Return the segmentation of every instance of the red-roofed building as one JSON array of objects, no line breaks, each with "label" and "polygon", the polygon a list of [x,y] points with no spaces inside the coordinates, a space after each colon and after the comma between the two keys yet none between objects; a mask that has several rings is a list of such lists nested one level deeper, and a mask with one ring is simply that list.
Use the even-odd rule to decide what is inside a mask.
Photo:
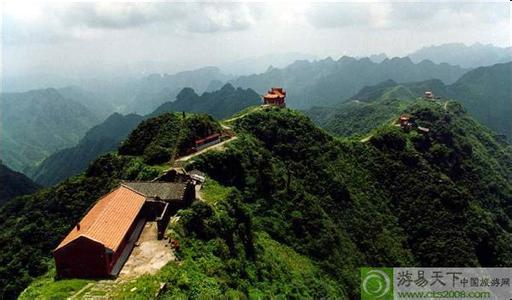
[{"label": "red-roofed building", "polygon": [[138,218],[147,197],[128,188],[122,186],[101,198],[69,233],[53,252],[58,276],[63,277],[108,277],[115,264],[122,253],[133,232],[138,238],[136,228],[140,232],[143,226],[137,224]]},{"label": "red-roofed building", "polygon": [[267,94],[263,95],[263,103],[267,105],[274,105],[278,106],[283,107],[285,106],[285,102],[286,92],[283,88],[279,87],[275,87],[271,88],[267,93]]},{"label": "red-roofed building", "polygon": [[94,205],[53,251],[58,277],[97,278],[113,276],[117,275],[128,257],[145,224],[147,219],[154,219],[161,228],[166,227],[172,210],[169,206],[180,207],[190,203],[195,197],[194,187],[190,182],[186,183],[152,182],[127,182],[103,197]]},{"label": "red-roofed building", "polygon": [[424,98],[428,100],[435,100],[435,97],[432,91],[430,90],[426,91],[424,93]]}]

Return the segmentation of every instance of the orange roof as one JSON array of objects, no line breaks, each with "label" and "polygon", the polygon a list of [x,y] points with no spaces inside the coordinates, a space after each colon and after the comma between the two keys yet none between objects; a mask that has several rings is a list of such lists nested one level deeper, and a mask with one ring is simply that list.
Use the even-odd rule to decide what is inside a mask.
[{"label": "orange roof", "polygon": [[274,87],[272,90],[268,91],[266,95],[263,96],[263,97],[268,99],[283,98],[285,97],[285,93],[281,92],[277,90],[274,90]]},{"label": "orange roof", "polygon": [[279,98],[280,96],[276,94],[272,94],[268,93],[262,97],[265,97],[263,98],[272,99]]},{"label": "orange roof", "polygon": [[146,197],[124,186],[123,185],[101,198],[88,212],[79,223],[80,229],[75,226],[54,251],[61,248],[80,237],[85,237],[97,241],[113,251],[117,250],[125,236],[141,209],[145,202]]}]

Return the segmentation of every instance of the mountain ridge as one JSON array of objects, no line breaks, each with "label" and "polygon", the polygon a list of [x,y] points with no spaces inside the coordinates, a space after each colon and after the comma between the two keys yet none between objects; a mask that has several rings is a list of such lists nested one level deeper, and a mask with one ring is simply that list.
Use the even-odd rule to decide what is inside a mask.
[{"label": "mountain ridge", "polygon": [[312,62],[306,61],[296,61],[283,69],[272,68],[261,74],[255,74],[247,76],[242,76],[230,81],[235,86],[254,89],[257,93],[264,93],[268,87],[276,85],[286,87],[289,91],[287,102],[290,107],[301,109],[306,109],[313,106],[332,105],[353,95],[366,85],[371,85],[389,79],[399,82],[410,81],[417,81],[437,78],[448,83],[454,82],[468,70],[446,64],[435,64],[429,61],[421,61],[415,65],[409,57],[385,59],[380,63],[375,63],[367,58],[357,59],[352,57],[344,56],[336,60],[329,58]]},{"label": "mountain ridge", "polygon": [[19,93],[2,93],[0,102],[2,113],[2,137],[3,147],[2,156],[4,163],[14,170],[21,171],[36,164],[50,154],[60,149],[74,145],[87,130],[98,122],[99,118],[78,101],[63,97],[55,88],[50,88]]},{"label": "mountain ridge", "polygon": [[[461,105],[451,101],[446,107],[424,101],[414,101],[404,111],[416,117],[419,125],[430,128],[428,135],[404,131],[389,123],[378,126],[368,142],[333,137],[314,125],[306,116],[289,109],[266,109],[254,111],[236,120],[233,129],[238,137],[223,151],[210,151],[196,158],[186,169],[197,168],[207,173],[209,178],[232,191],[212,202],[199,201],[180,213],[180,221],[169,228],[175,238],[180,239],[179,263],[171,263],[156,275],[137,279],[112,291],[112,296],[123,297],[147,297],[157,292],[160,281],[168,283],[169,289],[163,293],[168,297],[200,295],[219,296],[223,295],[329,297],[333,296],[353,298],[358,296],[360,265],[409,265],[487,267],[510,264],[512,233],[511,211],[512,187],[510,183],[512,155],[510,145],[495,139],[491,133],[468,116]],[[167,128],[177,130],[173,117],[162,115],[137,128],[126,146],[137,150],[129,155],[108,154],[98,158],[84,175],[73,177],[62,183],[31,196],[11,200],[0,211],[0,225],[8,229],[0,237],[0,241],[24,242],[11,238],[19,232],[26,232],[35,214],[43,214],[34,230],[41,233],[21,237],[33,241],[27,245],[29,252],[12,253],[16,247],[1,250],[0,262],[10,259],[16,262],[30,256],[32,276],[44,274],[50,249],[77,221],[88,206],[119,180],[149,180],[161,172],[157,165],[147,165],[139,154],[147,151],[139,148],[141,141],[145,145],[167,143],[169,130],[146,134],[152,128]],[[1,269],[3,296],[15,295],[31,281],[12,263]],[[299,258],[307,267],[301,274],[282,259],[288,255]],[[65,214],[51,208],[65,204],[70,209]],[[42,233],[48,230],[54,234],[49,236]]]},{"label": "mountain ridge", "polygon": [[0,207],[9,200],[18,196],[24,195],[31,194],[35,192],[42,187],[40,186],[21,173],[11,170],[0,161],[0,186],[2,187],[0,190]]},{"label": "mountain ridge", "polygon": [[29,176],[38,183],[45,186],[56,184],[70,176],[79,174],[85,170],[90,162],[100,155],[115,150],[136,126],[144,120],[168,112],[185,112],[208,113],[218,118],[223,118],[247,107],[261,103],[260,96],[250,89],[244,90],[240,88],[235,89],[231,84],[225,84],[222,88],[216,91],[203,93],[199,96],[192,88],[183,88],[178,95],[176,101],[164,103],[153,112],[145,116],[131,114],[123,116],[117,113],[113,114],[103,122],[90,129],[75,146],[61,150],[49,156],[37,166],[26,171]]},{"label": "mountain ridge", "polygon": [[476,43],[469,46],[462,43],[449,43],[445,44],[435,45],[424,47],[408,55],[413,61],[418,62],[425,59],[428,59],[434,62],[439,63],[443,62],[458,65],[464,68],[474,68],[512,61],[512,47],[497,47],[491,44],[484,45],[479,43]]},{"label": "mountain ridge", "polygon": [[[398,113],[399,106],[395,106],[395,110],[390,110],[391,106],[381,105],[390,100],[405,103],[413,100],[422,97],[425,91],[432,91],[436,97],[440,97],[442,101],[453,99],[460,101],[475,118],[493,130],[499,135],[503,135],[510,141],[512,137],[512,125],[509,121],[509,117],[512,112],[512,89],[505,83],[512,80],[512,62],[477,68],[468,72],[453,84],[447,85],[437,79],[418,82],[412,82],[398,83],[392,80],[383,81],[375,85],[363,87],[360,91],[332,108],[328,107],[315,107],[306,112],[320,125],[335,134],[347,135],[368,132],[360,129],[365,128],[363,122],[357,120],[353,123],[344,122],[356,116],[368,119],[374,117],[381,122],[383,117]],[[362,105],[357,103],[365,101],[366,105]],[[369,110],[374,110],[372,115]]]}]

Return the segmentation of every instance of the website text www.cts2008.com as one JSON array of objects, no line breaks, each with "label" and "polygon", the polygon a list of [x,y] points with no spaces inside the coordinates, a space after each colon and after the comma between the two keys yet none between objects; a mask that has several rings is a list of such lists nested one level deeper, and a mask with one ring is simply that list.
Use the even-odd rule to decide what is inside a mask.
[{"label": "website text www.cts2008.com", "polygon": [[406,299],[423,298],[455,298],[459,299],[464,298],[485,299],[491,297],[491,292],[487,291],[467,291],[459,290],[457,291],[409,291],[397,292],[398,299],[402,298]]}]

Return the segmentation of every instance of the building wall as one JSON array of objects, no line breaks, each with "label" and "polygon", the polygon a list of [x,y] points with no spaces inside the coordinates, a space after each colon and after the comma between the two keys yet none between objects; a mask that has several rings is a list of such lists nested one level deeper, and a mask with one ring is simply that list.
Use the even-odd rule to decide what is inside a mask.
[{"label": "building wall", "polygon": [[109,277],[110,273],[126,246],[127,241],[133,232],[142,214],[140,212],[139,215],[132,224],[130,228],[125,235],[122,242],[117,250],[108,254],[104,245],[88,238],[84,237],[80,237],[61,248],[53,252],[58,276],[64,278],[100,278]]},{"label": "building wall", "polygon": [[98,278],[108,276],[108,258],[103,245],[99,243],[84,237],[80,237],[62,248],[56,250],[53,254],[55,261],[58,276],[64,278]]},{"label": "building wall", "polygon": [[184,206],[188,206],[189,205],[194,201],[196,197],[195,192],[195,186],[193,183],[189,182],[188,183],[184,194],[183,203],[184,201]]},{"label": "building wall", "polygon": [[[132,223],[129,229],[125,234],[121,243],[117,250],[113,253],[112,257],[113,258],[108,261],[108,269],[107,269],[109,276],[112,269],[117,262],[117,261],[122,254],[124,250],[127,245],[128,240],[134,231],[137,225],[137,224],[141,218],[144,218],[144,213],[142,209],[138,214],[137,216]],[[130,251],[132,250],[131,248]]]}]

